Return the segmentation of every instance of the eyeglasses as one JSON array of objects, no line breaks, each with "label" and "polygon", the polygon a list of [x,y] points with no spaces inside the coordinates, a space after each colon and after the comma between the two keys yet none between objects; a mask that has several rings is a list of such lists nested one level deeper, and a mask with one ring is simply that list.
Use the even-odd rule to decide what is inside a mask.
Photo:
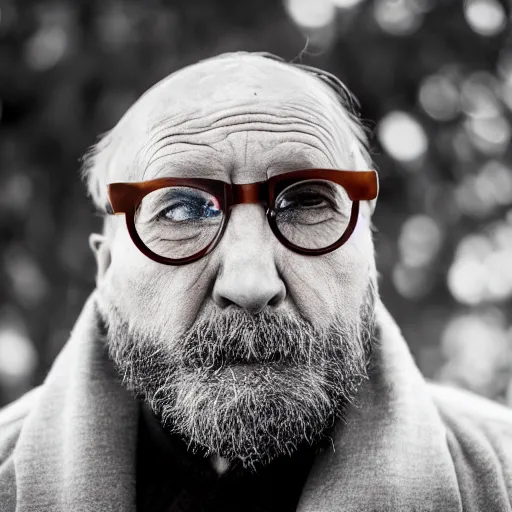
[{"label": "eyeglasses", "polygon": [[134,243],[143,254],[157,262],[170,265],[179,265],[193,262],[211,252],[221,239],[229,220],[232,207],[239,204],[263,204],[266,209],[266,216],[273,233],[284,246],[297,253],[307,255],[324,255],[340,247],[347,241],[354,230],[358,219],[360,201],[376,199],[378,192],[378,176],[375,170],[353,171],[326,169],[308,169],[289,172],[275,176],[263,181],[246,184],[233,184],[214,179],[169,177],[139,182],[113,183],[108,185],[109,204],[106,211],[110,214],[125,214],[128,231]]}]

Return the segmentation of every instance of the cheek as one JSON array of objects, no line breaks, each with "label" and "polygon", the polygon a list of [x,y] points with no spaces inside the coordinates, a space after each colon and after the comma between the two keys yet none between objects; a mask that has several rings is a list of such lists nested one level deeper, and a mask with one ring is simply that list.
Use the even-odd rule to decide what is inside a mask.
[{"label": "cheek", "polygon": [[208,287],[208,274],[205,270],[207,259],[185,266],[173,266],[160,264],[149,259],[135,247],[125,227],[117,232],[112,245],[112,262],[100,287],[100,294],[108,303],[116,306],[134,327],[145,331],[152,330],[170,335],[174,335],[192,324],[203,301]]},{"label": "cheek", "polygon": [[357,228],[347,243],[339,249],[324,256],[314,257],[305,257],[294,254],[287,255],[286,264],[282,266],[284,278],[287,282],[288,292],[302,314],[316,325],[324,326],[330,323],[334,317],[341,313],[348,318],[353,318],[358,316],[365,297],[367,286],[375,271],[373,247],[370,229],[364,229],[364,225]]}]

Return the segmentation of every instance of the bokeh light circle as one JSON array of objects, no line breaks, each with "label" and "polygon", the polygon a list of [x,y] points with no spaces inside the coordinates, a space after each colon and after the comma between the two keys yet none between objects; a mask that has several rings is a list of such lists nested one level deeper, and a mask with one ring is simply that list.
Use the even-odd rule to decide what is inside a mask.
[{"label": "bokeh light circle", "polygon": [[459,113],[459,93],[456,87],[447,77],[440,75],[432,75],[427,77],[423,82],[420,89],[419,96],[420,103],[428,115],[434,119],[441,121],[447,121],[452,119]]},{"label": "bokeh light circle", "polygon": [[464,12],[466,20],[472,29],[477,33],[484,36],[493,36],[498,34],[506,27],[506,16],[505,11],[501,3],[496,0],[471,0],[466,2]]},{"label": "bokeh light circle", "polygon": [[447,281],[449,290],[455,299],[464,304],[471,305],[476,305],[484,300],[486,293],[486,284],[488,276],[485,266],[477,260],[472,258],[463,258],[455,260],[448,273],[448,277]]},{"label": "bokeh light circle", "polygon": [[331,3],[335,5],[337,7],[341,9],[351,9],[355,7],[360,4],[363,0],[331,0]]},{"label": "bokeh light circle", "polygon": [[374,6],[374,16],[379,26],[385,31],[391,34],[399,36],[406,36],[411,34],[417,30],[421,24],[422,20],[421,10],[416,7],[414,2],[407,0],[377,0]]},{"label": "bokeh light circle", "polygon": [[419,122],[406,112],[398,111],[393,111],[388,114],[380,121],[377,131],[379,139],[383,147],[394,159],[404,162],[411,162],[423,156],[427,149],[428,145],[427,135]]},{"label": "bokeh light circle", "polygon": [[430,264],[437,255],[441,245],[442,239],[442,234],[441,230],[435,221],[430,217],[426,215],[415,215],[406,220],[402,227],[398,242],[398,245],[402,262],[408,266],[414,268],[423,267]]},{"label": "bokeh light circle", "polygon": [[327,26],[334,21],[336,14],[336,6],[329,0],[285,0],[285,7],[291,19],[299,26],[303,28],[314,29],[320,29]]},{"label": "bokeh light circle", "polygon": [[25,381],[32,375],[37,364],[37,354],[34,346],[29,338],[19,329],[13,326],[4,326],[0,331],[0,381],[7,385],[16,385]]},{"label": "bokeh light circle", "polygon": [[506,389],[509,376],[509,369],[512,353],[508,337],[500,315],[488,314],[467,314],[453,317],[446,327],[442,335],[442,348],[447,361],[440,375],[442,381],[451,382],[490,397],[494,397]]},{"label": "bokeh light circle", "polygon": [[485,72],[477,72],[472,74],[464,80],[461,90],[461,105],[464,112],[469,116],[475,118],[489,118],[499,116],[502,112],[502,107],[496,93],[498,86],[496,79],[493,75]]},{"label": "bokeh light circle", "polygon": [[464,304],[475,306],[485,302],[496,302],[506,300],[512,296],[512,246],[512,228],[507,223],[501,222],[488,229],[489,234],[469,235],[462,239],[456,251],[454,260],[448,274],[448,287],[454,298]]}]

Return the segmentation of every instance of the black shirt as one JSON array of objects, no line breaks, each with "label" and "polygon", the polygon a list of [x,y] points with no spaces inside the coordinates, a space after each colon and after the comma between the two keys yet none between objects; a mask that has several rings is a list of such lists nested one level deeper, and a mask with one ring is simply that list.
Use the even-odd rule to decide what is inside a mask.
[{"label": "black shirt", "polygon": [[235,464],[219,476],[210,460],[199,453],[192,453],[182,439],[165,433],[152,413],[144,406],[140,414],[137,454],[137,512],[241,512],[290,512],[296,510],[303,486],[312,464],[315,453],[314,449],[309,447],[299,451],[291,457],[285,457],[275,460],[270,464],[252,472]]}]

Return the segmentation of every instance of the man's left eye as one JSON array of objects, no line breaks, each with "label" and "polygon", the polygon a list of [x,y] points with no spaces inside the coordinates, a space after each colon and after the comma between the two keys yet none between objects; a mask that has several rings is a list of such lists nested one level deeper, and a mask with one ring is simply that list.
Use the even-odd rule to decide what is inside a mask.
[{"label": "man's left eye", "polygon": [[277,206],[279,210],[284,210],[298,208],[320,208],[328,206],[328,202],[323,196],[315,194],[297,194],[290,197],[283,196],[276,206]]}]

